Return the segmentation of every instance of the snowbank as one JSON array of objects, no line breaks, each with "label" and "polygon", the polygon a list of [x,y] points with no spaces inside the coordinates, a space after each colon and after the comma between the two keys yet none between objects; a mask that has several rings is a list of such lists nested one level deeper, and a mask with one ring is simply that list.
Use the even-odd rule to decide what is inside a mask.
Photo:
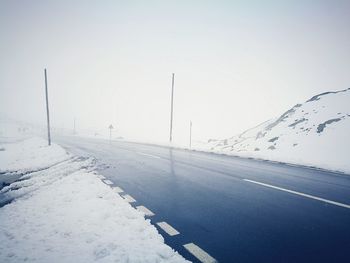
[{"label": "snowbank", "polygon": [[[16,169],[27,172],[19,180],[5,187],[0,190],[0,197],[12,202],[0,208],[0,262],[132,262],[186,262],[181,256],[164,243],[163,238],[149,220],[145,220],[144,215],[135,209],[108,186],[103,183],[94,171],[95,167],[94,160],[74,157],[66,153],[63,149],[56,145],[49,147],[44,146],[46,142],[40,139],[32,139],[5,146],[6,150],[1,152],[1,170],[14,173]],[[30,172],[31,168],[37,172]]]},{"label": "snowbank", "polygon": [[40,138],[34,138],[27,139],[14,143],[4,143],[0,144],[0,173],[7,173],[24,174],[28,172],[36,171],[42,169],[47,168],[59,162],[66,160],[71,157],[64,149],[55,144],[53,144],[49,147],[46,141]]}]

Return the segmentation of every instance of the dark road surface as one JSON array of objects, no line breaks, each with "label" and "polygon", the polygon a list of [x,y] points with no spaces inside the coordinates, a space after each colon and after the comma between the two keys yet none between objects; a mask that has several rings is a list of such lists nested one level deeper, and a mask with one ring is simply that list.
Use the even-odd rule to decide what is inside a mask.
[{"label": "dark road surface", "polygon": [[[78,155],[95,157],[100,162],[110,167],[99,172],[134,199],[133,206],[143,205],[156,215],[149,217],[167,243],[187,259],[200,263],[183,245],[193,243],[211,256],[201,260],[208,263],[213,258],[221,262],[350,262],[350,176],[324,171],[275,163],[205,153],[174,149],[158,146],[114,141],[111,144],[105,140],[71,137],[60,137],[55,140],[69,151]],[[181,234],[170,236],[155,223],[163,221],[167,222]]]}]

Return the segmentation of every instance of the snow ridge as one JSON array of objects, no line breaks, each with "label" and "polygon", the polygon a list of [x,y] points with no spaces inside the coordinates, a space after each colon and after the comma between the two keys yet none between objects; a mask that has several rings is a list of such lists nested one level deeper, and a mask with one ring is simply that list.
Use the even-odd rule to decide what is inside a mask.
[{"label": "snow ridge", "polygon": [[229,154],[291,163],[311,166],[350,173],[350,164],[347,157],[350,156],[350,140],[347,138],[350,131],[350,89],[346,89],[339,91],[326,92],[314,96],[302,104],[297,104],[277,118],[263,123],[236,136],[223,140],[211,140],[208,144],[211,151]]}]

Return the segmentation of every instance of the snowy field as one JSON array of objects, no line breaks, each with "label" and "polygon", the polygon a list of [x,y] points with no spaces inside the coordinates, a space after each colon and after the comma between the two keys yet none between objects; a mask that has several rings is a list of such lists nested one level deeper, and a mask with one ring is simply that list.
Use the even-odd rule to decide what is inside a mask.
[{"label": "snowy field", "polygon": [[314,167],[343,172],[350,174],[350,164],[349,160],[350,152],[350,142],[349,138],[350,128],[350,89],[333,92],[328,92],[314,96],[302,104],[298,104],[293,107],[277,118],[265,122],[236,136],[222,140],[210,140],[207,144],[197,145],[197,149],[223,154],[262,159]]},{"label": "snowy field", "polygon": [[54,144],[49,148],[45,140],[38,138],[28,138],[28,136],[7,137],[3,135],[0,141],[0,190],[0,262],[141,262],[185,262],[184,258],[164,243],[163,238],[142,212],[136,210],[109,186],[102,182],[102,177],[95,172],[96,167],[95,160],[73,156],[65,151],[59,146]]}]

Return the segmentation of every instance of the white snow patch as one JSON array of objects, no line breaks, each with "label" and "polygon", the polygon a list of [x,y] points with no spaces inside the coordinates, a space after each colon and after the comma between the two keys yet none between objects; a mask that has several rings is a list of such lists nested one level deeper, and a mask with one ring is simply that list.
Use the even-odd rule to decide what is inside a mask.
[{"label": "white snow patch", "polygon": [[[0,190],[0,198],[13,201],[0,208],[0,262],[132,262],[187,262],[184,258],[164,243],[163,238],[149,220],[145,220],[143,213],[136,210],[109,186],[103,183],[99,177],[93,172],[94,164],[93,159],[84,159],[70,156],[63,149],[56,145],[45,147],[45,141],[40,139],[30,139],[10,145],[6,144],[6,151],[1,151],[1,171],[27,171],[27,174],[23,176],[17,181],[5,187]],[[32,168],[38,172],[30,172]]]},{"label": "white snow patch", "polygon": [[55,144],[48,146],[47,141],[40,138],[34,138],[36,137],[28,139],[14,143],[4,143],[0,144],[0,148],[2,148],[5,150],[0,151],[0,173],[8,173],[23,174],[30,171],[35,171],[49,167],[55,164],[73,157],[62,148]]}]

